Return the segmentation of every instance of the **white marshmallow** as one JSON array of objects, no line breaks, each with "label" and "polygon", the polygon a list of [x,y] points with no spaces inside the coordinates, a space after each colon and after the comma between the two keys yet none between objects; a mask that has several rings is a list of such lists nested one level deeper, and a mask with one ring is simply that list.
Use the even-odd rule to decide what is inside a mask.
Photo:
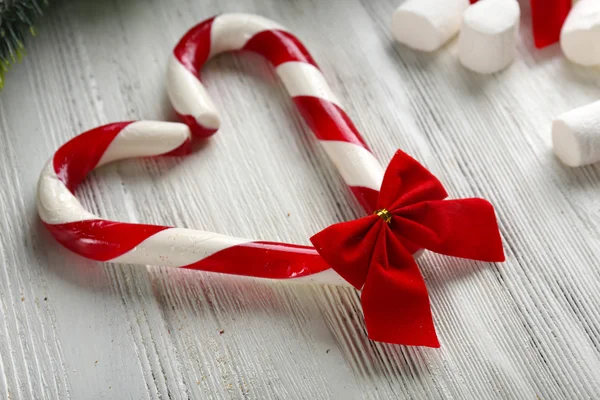
[{"label": "white marshmallow", "polygon": [[593,163],[600,161],[600,100],[590,104],[570,111],[559,116],[553,120],[552,129],[552,138],[554,154],[565,164],[569,166],[575,167]]},{"label": "white marshmallow", "polygon": [[596,0],[580,0],[574,5],[567,18],[561,30],[560,44],[564,54],[571,61],[575,63],[587,66],[600,64],[600,1]]},{"label": "white marshmallow", "polygon": [[464,13],[462,26],[459,38],[459,60],[467,68],[479,73],[494,73],[508,66],[515,58],[520,14],[519,3],[515,0],[482,0],[470,6]]},{"label": "white marshmallow", "polygon": [[392,20],[392,32],[396,40],[412,48],[423,51],[433,51],[439,48],[454,36],[459,31],[463,12],[469,7],[469,0],[407,0],[394,12]]}]

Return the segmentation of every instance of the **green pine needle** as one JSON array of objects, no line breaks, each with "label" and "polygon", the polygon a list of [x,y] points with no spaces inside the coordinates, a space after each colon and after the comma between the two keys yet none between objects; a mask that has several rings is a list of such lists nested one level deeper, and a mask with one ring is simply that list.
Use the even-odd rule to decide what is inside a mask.
[{"label": "green pine needle", "polygon": [[36,33],[33,24],[37,17],[41,16],[44,8],[47,4],[49,0],[0,0],[0,91],[5,83],[4,76],[13,63],[20,62],[25,54],[24,46],[25,38],[28,33],[35,37]]}]

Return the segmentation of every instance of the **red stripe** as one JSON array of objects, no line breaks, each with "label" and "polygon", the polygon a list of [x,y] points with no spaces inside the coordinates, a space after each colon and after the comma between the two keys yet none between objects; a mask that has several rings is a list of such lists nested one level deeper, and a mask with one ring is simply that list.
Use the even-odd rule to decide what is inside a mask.
[{"label": "red stripe", "polygon": [[533,27],[534,40],[536,48],[542,48],[557,42],[560,38],[560,32],[563,24],[569,13],[572,4],[572,0],[531,0],[531,8]]},{"label": "red stripe", "polygon": [[184,67],[197,76],[201,67],[207,60],[210,52],[211,40],[211,30],[213,21],[215,17],[212,17],[191,28],[180,40],[174,49],[174,56],[180,61]]},{"label": "red stripe", "polygon": [[346,113],[336,105],[326,100],[311,96],[295,96],[293,99],[302,116],[319,140],[331,140],[349,142],[363,147],[369,149],[366,143]]},{"label": "red stripe", "polygon": [[193,116],[181,114],[175,111],[180,121],[184,123],[189,127],[192,134],[197,137],[202,138],[206,138],[212,136],[218,130],[211,128],[207,128],[199,124]]},{"label": "red stripe", "polygon": [[134,121],[109,124],[85,132],[75,137],[58,149],[53,159],[53,164],[54,170],[58,177],[72,193],[92,169],[94,169],[109,145],[113,140],[125,127]]},{"label": "red stripe", "polygon": [[270,30],[256,33],[245,45],[242,49],[258,53],[267,59],[275,67],[286,62],[296,61],[305,62],[313,65],[318,68],[317,64],[303,44],[294,36],[288,32],[277,30]]},{"label": "red stripe", "polygon": [[369,188],[358,186],[350,186],[350,189],[363,208],[367,214],[371,214],[376,211],[377,207],[377,200],[380,192]]},{"label": "red stripe", "polygon": [[162,226],[116,222],[107,220],[95,219],[53,225],[43,223],[58,242],[71,251],[88,258],[99,261],[109,261],[131,250],[147,238],[167,228]]},{"label": "red stripe", "polygon": [[313,247],[270,242],[252,242],[241,245],[231,247],[218,252],[206,258],[183,268],[263,278],[280,279],[299,277],[308,275],[323,271],[329,268]]}]

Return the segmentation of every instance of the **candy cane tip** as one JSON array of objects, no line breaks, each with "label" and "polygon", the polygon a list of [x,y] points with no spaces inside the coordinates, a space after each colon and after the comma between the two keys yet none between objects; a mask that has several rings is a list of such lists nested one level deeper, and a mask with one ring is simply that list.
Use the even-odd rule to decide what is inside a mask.
[{"label": "candy cane tip", "polygon": [[200,138],[206,138],[211,136],[216,133],[220,126],[220,119],[218,115],[214,113],[206,113],[196,117],[190,115],[186,115],[177,113],[179,119],[188,126],[193,136]]},{"label": "candy cane tip", "polygon": [[196,120],[200,126],[202,126],[205,130],[215,132],[220,128],[221,122],[220,118],[218,114],[214,112],[206,112],[196,116]]}]

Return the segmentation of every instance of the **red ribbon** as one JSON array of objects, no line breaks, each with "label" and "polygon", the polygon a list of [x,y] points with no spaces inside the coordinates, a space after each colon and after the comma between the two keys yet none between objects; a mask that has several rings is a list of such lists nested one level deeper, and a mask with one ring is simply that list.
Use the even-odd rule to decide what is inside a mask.
[{"label": "red ribbon", "polygon": [[[572,0],[530,0],[532,19],[532,27],[535,47],[539,49],[553,44],[559,41],[562,26],[568,15],[572,6]],[[474,4],[478,0],[470,0],[470,4]]]},{"label": "red ribbon", "polygon": [[535,48],[542,48],[559,41],[561,29],[564,22],[568,15],[572,5],[572,0],[531,0],[532,26],[534,38]]},{"label": "red ribbon", "polygon": [[423,248],[442,254],[464,258],[486,261],[504,261],[504,253],[493,207],[488,201],[477,198],[453,200],[445,200],[447,193],[437,178],[415,160],[403,152],[398,150],[386,170],[377,204],[379,208],[386,211],[352,221],[335,224],[314,235],[310,240],[324,260],[340,275],[357,289],[362,289],[361,299],[368,335],[372,340],[397,344],[439,347],[439,342],[434,327],[426,285],[412,254]]}]

